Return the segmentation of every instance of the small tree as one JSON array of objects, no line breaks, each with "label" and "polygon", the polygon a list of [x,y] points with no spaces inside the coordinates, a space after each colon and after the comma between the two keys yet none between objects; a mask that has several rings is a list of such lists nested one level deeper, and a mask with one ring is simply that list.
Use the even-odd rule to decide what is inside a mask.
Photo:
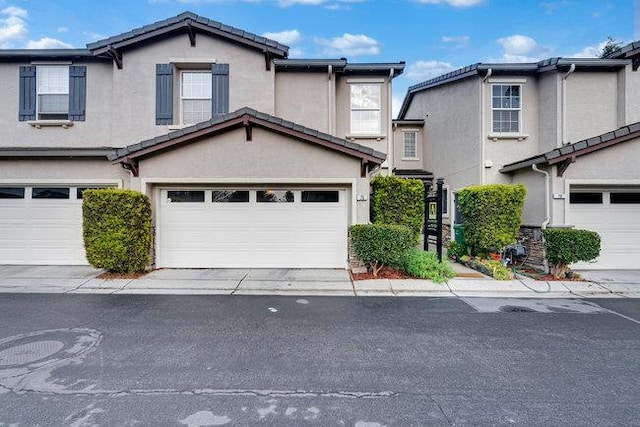
[{"label": "small tree", "polygon": [[458,192],[458,206],[463,219],[465,241],[471,248],[472,254],[486,255],[490,252],[496,252],[517,239],[520,227],[526,193],[526,188],[520,184],[513,185],[497,184],[471,186],[464,188]]},{"label": "small tree", "polygon": [[110,272],[127,273],[142,271],[150,264],[151,226],[151,209],[148,197],[141,193],[129,190],[113,189],[101,189],[99,190],[86,190],[83,194],[83,235],[87,259],[91,265],[97,268],[103,268]]},{"label": "small tree", "polygon": [[420,233],[424,222],[424,186],[421,180],[399,178],[395,176],[376,176],[371,183],[373,191],[372,202],[373,222],[377,224],[392,224],[408,226],[414,232],[416,239]]},{"label": "small tree", "polygon": [[354,251],[360,260],[370,265],[373,275],[377,277],[378,272],[386,265],[397,265],[401,262],[403,254],[414,244],[414,235],[411,229],[405,226],[399,225],[373,224],[358,224],[350,227],[349,233]]},{"label": "small tree", "polygon": [[605,58],[609,56],[611,54],[621,49],[622,48],[622,44],[614,39],[610,36],[609,36],[603,47],[601,49],[600,53],[598,57],[601,58]]},{"label": "small tree", "polygon": [[547,229],[543,232],[545,241],[544,243],[547,260],[551,266],[551,272],[556,279],[566,275],[569,270],[569,265],[580,261],[587,262],[594,260],[599,256],[601,247],[601,240],[599,234],[593,231],[577,229],[560,228],[558,229]]}]

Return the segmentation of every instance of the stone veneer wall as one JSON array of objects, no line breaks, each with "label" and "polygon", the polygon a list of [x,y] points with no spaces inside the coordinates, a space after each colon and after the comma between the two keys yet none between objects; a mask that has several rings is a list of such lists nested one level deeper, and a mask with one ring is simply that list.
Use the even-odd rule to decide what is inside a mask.
[{"label": "stone veneer wall", "polygon": [[525,264],[537,268],[543,268],[545,259],[543,235],[541,227],[537,226],[522,225],[520,229],[519,238],[526,250],[528,255]]},{"label": "stone veneer wall", "polygon": [[356,274],[361,273],[367,272],[367,268],[365,264],[358,258],[355,252],[350,238],[348,240],[348,264],[351,271]]}]

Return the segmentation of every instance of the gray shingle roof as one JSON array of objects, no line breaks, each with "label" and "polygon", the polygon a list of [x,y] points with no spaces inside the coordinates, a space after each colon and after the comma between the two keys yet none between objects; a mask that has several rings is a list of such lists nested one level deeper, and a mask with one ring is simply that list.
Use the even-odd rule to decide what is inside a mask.
[{"label": "gray shingle roof", "polygon": [[404,118],[414,94],[421,91],[471,77],[481,75],[491,69],[494,74],[509,74],[516,75],[535,74],[548,71],[569,68],[573,63],[578,68],[606,70],[620,68],[627,65],[631,62],[623,59],[577,58],[564,58],[556,57],[547,59],[534,63],[478,63],[467,66],[409,87],[406,94],[398,116],[398,118]]},{"label": "gray shingle roof", "polygon": [[217,21],[200,16],[192,12],[184,12],[176,16],[134,29],[124,33],[91,43],[87,44],[87,48],[93,52],[117,45],[122,46],[136,43],[146,34],[160,30],[167,29],[167,30],[185,27],[190,24],[196,28],[204,31],[209,30],[213,32],[225,34],[231,38],[243,40],[248,43],[262,45],[268,50],[283,57],[287,57],[289,47],[278,42],[240,29],[223,24]]},{"label": "gray shingle roof", "polygon": [[600,135],[573,143],[520,161],[505,165],[500,171],[504,173],[511,172],[521,169],[530,167],[534,164],[557,163],[559,158],[570,156],[576,157],[611,146],[613,142],[620,141],[620,142],[635,138],[640,138],[640,121],[617,129],[613,131]]},{"label": "gray shingle roof", "polygon": [[90,157],[107,158],[116,152],[116,148],[104,147],[19,147],[0,147],[0,158],[17,157],[63,157],[67,158],[80,157]]},{"label": "gray shingle roof", "polygon": [[365,146],[348,141],[277,117],[246,107],[230,113],[160,136],[118,149],[107,158],[112,161],[117,161],[133,155],[140,151],[175,139],[194,134],[199,131],[237,119],[245,116],[265,121],[280,127],[298,132],[310,137],[319,139],[334,145],[338,151],[341,147],[354,151],[364,157],[381,162],[385,160],[386,154]]},{"label": "gray shingle roof", "polygon": [[607,58],[613,58],[617,59],[622,58],[627,58],[636,55],[640,54],[640,41],[634,41],[624,46],[620,49],[607,55]]}]

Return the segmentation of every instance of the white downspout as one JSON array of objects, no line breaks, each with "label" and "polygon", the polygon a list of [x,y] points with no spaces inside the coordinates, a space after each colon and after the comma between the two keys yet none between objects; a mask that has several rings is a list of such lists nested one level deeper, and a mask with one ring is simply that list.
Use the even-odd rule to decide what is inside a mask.
[{"label": "white downspout", "polygon": [[[550,174],[546,171],[540,170],[536,164],[532,164],[532,170],[545,175],[545,219],[541,225],[541,229],[544,230],[546,229],[550,221]],[[544,258],[543,263],[545,271],[548,272],[549,270],[548,262],[545,254]]]},{"label": "white downspout", "polygon": [[394,157],[393,151],[394,149],[394,141],[392,124],[393,120],[393,113],[392,109],[393,105],[392,90],[392,80],[394,76],[395,72],[394,68],[391,68],[389,73],[388,92],[387,110],[388,110],[387,137],[387,151],[388,173],[389,176],[393,175]]},{"label": "white downspout", "polygon": [[480,185],[484,184],[484,167],[485,147],[486,129],[485,116],[484,85],[491,76],[492,74],[492,68],[489,68],[484,78],[482,79],[480,87],[480,131],[479,152],[480,156],[479,163],[479,183]]},{"label": "white downspout", "polygon": [[334,109],[333,100],[333,95],[334,89],[332,84],[333,72],[333,66],[328,64],[327,87],[327,92],[328,114],[328,134],[335,135],[334,115],[333,113]]},{"label": "white downspout", "polygon": [[566,119],[567,111],[566,79],[575,71],[576,66],[575,64],[571,64],[570,68],[566,74],[562,78],[562,86],[561,90],[562,92],[561,121],[561,146],[567,145],[567,139],[566,135],[567,131],[567,117]]}]

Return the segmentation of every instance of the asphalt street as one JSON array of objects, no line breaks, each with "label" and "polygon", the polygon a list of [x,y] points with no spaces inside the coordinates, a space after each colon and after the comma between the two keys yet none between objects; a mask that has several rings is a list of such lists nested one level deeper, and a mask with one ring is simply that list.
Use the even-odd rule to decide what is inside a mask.
[{"label": "asphalt street", "polygon": [[571,300],[546,299],[530,300],[482,298],[394,298],[230,296],[172,296],[6,294],[0,295],[0,425],[260,425],[296,426],[309,424],[368,427],[418,425],[513,424],[544,425],[638,425],[640,414],[640,301],[631,299]]}]

